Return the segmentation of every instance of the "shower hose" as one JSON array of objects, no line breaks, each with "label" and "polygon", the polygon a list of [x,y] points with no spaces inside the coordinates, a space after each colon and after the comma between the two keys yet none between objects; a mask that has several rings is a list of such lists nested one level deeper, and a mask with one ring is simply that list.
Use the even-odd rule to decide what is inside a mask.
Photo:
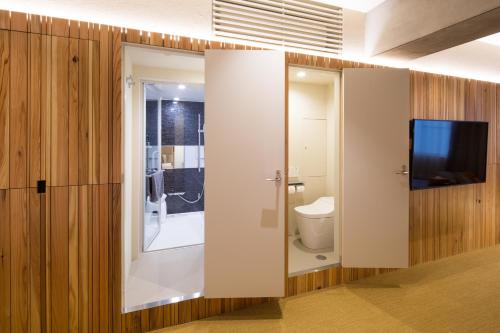
[{"label": "shower hose", "polygon": [[181,195],[179,193],[178,197],[182,199],[184,201],[191,204],[198,203],[196,202],[200,201],[204,194],[205,187],[205,183],[203,183],[202,191],[200,195],[197,197],[199,198],[193,201],[191,201],[185,198]]}]

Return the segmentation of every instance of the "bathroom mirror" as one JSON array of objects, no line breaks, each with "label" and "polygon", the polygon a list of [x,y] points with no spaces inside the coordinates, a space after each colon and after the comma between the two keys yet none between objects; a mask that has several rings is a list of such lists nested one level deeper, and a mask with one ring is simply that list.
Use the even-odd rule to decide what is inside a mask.
[{"label": "bathroom mirror", "polygon": [[173,169],[196,168],[204,168],[204,146],[180,145],[161,145],[161,168],[164,170]]}]

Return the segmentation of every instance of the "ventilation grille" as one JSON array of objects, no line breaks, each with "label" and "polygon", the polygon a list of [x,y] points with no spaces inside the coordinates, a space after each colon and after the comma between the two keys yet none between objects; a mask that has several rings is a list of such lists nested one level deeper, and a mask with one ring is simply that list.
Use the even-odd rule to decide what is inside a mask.
[{"label": "ventilation grille", "polygon": [[284,46],[290,48],[311,50],[331,53],[339,55],[342,50],[342,8],[306,0],[213,0],[213,28],[216,36],[240,40]]}]

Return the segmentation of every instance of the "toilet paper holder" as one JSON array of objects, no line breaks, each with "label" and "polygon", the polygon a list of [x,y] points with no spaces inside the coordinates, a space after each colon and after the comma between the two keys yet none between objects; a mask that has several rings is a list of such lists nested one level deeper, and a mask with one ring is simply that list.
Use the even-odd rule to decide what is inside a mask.
[{"label": "toilet paper holder", "polygon": [[[303,192],[305,187],[304,183],[302,182],[289,182],[288,184],[289,194],[298,193]],[[302,190],[299,190],[300,189]]]}]

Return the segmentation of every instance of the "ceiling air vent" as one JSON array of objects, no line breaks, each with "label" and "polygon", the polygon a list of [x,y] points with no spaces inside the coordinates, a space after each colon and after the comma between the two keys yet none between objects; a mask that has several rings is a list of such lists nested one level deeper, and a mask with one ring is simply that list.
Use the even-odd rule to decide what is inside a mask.
[{"label": "ceiling air vent", "polygon": [[213,0],[213,28],[216,36],[267,44],[284,46],[289,48],[311,50],[331,53],[339,55],[342,50],[342,8],[306,0]]}]

